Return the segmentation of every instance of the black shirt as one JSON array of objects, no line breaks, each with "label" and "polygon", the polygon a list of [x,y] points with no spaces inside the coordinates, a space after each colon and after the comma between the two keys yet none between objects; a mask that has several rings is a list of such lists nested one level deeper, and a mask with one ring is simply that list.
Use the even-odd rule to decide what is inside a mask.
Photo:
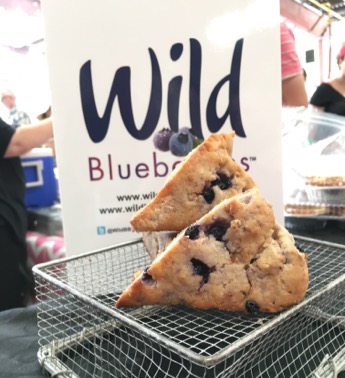
[{"label": "black shirt", "polygon": [[1,119],[0,120],[0,224],[7,224],[13,231],[15,237],[21,241],[25,240],[25,234],[27,227],[27,214],[24,201],[25,193],[25,180],[21,162],[19,157],[7,158],[3,158],[15,130]]},{"label": "black shirt", "polygon": [[324,111],[330,113],[336,114],[338,115],[345,116],[345,97],[331,86],[330,84],[326,83],[322,83],[316,90],[310,100],[310,104],[320,107],[324,107]]}]

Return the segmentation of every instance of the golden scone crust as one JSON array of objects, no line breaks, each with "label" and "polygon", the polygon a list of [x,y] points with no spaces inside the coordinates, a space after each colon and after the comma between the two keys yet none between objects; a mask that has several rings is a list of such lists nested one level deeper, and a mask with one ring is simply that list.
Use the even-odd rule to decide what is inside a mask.
[{"label": "golden scone crust", "polygon": [[192,151],[175,169],[169,177],[165,184],[150,203],[133,216],[130,222],[133,230],[137,232],[154,231],[180,231],[208,212],[221,201],[234,195],[245,191],[255,186],[253,179],[231,158],[234,132],[226,134],[214,134],[210,136],[200,145]]}]

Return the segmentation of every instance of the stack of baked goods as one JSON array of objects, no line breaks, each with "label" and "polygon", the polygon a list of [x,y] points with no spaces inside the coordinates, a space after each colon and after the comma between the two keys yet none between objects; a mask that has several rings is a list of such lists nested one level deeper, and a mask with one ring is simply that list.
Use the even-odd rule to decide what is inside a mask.
[{"label": "stack of baked goods", "polygon": [[[277,224],[271,204],[263,197],[253,180],[231,157],[234,133],[229,134],[214,134],[189,154],[168,179],[153,201],[135,215],[131,221],[134,231],[154,234],[156,243],[147,244],[149,248],[154,247],[154,252],[148,251],[153,259],[152,264],[141,272],[121,295],[116,303],[116,307],[133,307],[147,305],[183,305],[204,309],[213,308],[223,310],[253,313],[258,312],[277,312],[296,304],[304,298],[308,285],[308,273],[306,255],[296,248],[293,237],[284,227]],[[164,241],[159,243],[161,231],[165,237]],[[171,236],[166,238],[168,232]]]},{"label": "stack of baked goods", "polygon": [[143,239],[147,250],[151,257],[155,258],[158,253],[162,251],[171,240],[178,233],[212,209],[216,205],[225,199],[242,192],[255,186],[253,179],[233,160],[232,155],[234,133],[227,134],[213,134],[189,154],[186,158],[172,173],[154,199],[131,219],[131,225],[134,231],[142,233]]},{"label": "stack of baked goods", "polygon": [[321,216],[319,215],[328,216],[345,216],[345,176],[320,176],[314,175],[312,176],[306,176],[301,186],[285,203],[285,213],[297,216]]},{"label": "stack of baked goods", "polygon": [[338,215],[342,216],[345,215],[345,176],[306,176],[306,185],[308,196],[312,204],[323,203],[327,208],[327,214],[334,215]]}]

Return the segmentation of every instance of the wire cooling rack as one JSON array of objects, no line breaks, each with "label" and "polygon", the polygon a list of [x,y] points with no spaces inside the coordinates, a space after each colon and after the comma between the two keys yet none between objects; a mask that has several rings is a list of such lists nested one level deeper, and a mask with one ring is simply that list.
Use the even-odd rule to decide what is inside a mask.
[{"label": "wire cooling rack", "polygon": [[193,377],[225,377],[285,377],[335,378],[345,365],[345,247],[296,236],[297,246],[308,254],[310,285],[304,301],[290,309],[274,315],[250,315],[212,310],[196,310],[180,306],[148,306],[136,309],[115,309],[114,304],[119,295],[132,280],[134,273],[146,267],[150,262],[141,241],[135,241],[98,251],[35,266],[34,271],[37,287],[39,342],[38,359],[44,372],[66,378],[103,377],[155,377]]}]

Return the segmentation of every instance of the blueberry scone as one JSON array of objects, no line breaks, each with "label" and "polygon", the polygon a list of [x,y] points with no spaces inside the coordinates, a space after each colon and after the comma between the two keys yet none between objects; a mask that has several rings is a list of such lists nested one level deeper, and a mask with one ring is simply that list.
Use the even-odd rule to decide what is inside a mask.
[{"label": "blueberry scone", "polygon": [[221,201],[234,195],[245,191],[255,186],[254,181],[232,158],[232,152],[234,133],[214,134],[210,136],[200,145],[192,151],[187,156],[174,170],[164,185],[151,202],[133,216],[130,222],[133,230],[137,232],[168,231],[175,231],[179,232],[208,212]]},{"label": "blueberry scone", "polygon": [[180,304],[200,309],[214,308],[222,310],[248,312],[276,312],[300,302],[303,298],[308,286],[308,274],[306,256],[295,248],[293,238],[286,229],[276,224],[271,204],[266,201],[257,188],[254,188],[223,201],[198,220],[182,231],[152,263],[145,271],[140,274],[122,294],[116,303],[116,307],[133,307],[147,305],[175,305]]}]

